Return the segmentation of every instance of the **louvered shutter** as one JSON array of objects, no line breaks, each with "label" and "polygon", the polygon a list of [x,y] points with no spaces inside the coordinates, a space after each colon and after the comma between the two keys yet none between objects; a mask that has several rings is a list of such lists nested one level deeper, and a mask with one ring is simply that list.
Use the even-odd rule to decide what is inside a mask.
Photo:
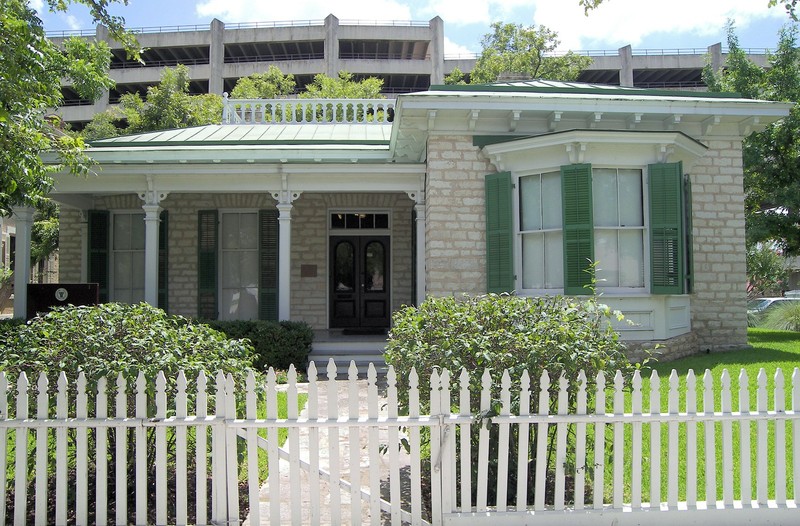
[{"label": "louvered shutter", "polygon": [[160,214],[159,233],[159,247],[158,270],[158,307],[165,311],[168,310],[168,221],[168,210],[162,210]]},{"label": "louvered shutter", "polygon": [[99,284],[99,301],[103,303],[109,301],[109,251],[110,215],[107,210],[88,210],[88,282]]},{"label": "louvered shutter", "polygon": [[563,224],[563,237],[564,293],[570,295],[584,295],[593,293],[589,288],[593,280],[592,264],[594,257],[591,164],[575,164],[561,167]]},{"label": "louvered shutter", "polygon": [[278,275],[279,227],[277,209],[267,209],[259,211],[259,319],[265,320],[278,321],[278,290],[279,286]]},{"label": "louvered shutter", "polygon": [[513,232],[512,189],[511,174],[507,172],[486,175],[485,181],[486,223],[486,259],[487,291],[493,293],[512,292],[514,288],[513,255]]},{"label": "louvered shutter", "polygon": [[683,226],[684,209],[683,204],[683,185],[682,166],[680,162],[648,165],[650,212],[651,291],[655,294],[682,294],[684,290],[686,256]]},{"label": "louvered shutter", "polygon": [[218,289],[217,285],[218,273],[218,210],[200,210],[198,216],[198,317],[204,319],[218,319]]},{"label": "louvered shutter", "polygon": [[689,174],[684,174],[684,195],[683,193],[684,201],[684,232],[683,239],[685,243],[686,261],[686,268],[685,293],[690,293],[693,291],[694,277],[693,252],[692,233],[692,219],[693,215],[692,208],[692,191],[691,180]]}]

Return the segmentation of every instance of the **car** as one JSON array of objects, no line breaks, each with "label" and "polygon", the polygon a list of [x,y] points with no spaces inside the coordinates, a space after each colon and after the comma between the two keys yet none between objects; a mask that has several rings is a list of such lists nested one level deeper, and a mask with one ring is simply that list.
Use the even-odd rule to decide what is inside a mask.
[{"label": "car", "polygon": [[795,302],[800,301],[800,297],[775,297],[773,298],[761,298],[749,300],[747,306],[747,310],[748,314],[762,315],[775,308],[788,303],[789,302]]}]

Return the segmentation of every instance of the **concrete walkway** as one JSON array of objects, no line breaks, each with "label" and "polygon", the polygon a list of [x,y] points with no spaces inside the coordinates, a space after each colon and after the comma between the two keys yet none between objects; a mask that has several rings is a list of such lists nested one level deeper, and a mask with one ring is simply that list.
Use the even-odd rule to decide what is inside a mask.
[{"label": "concrete walkway", "polygon": [[[309,470],[301,468],[301,524],[311,524],[311,490],[319,495],[320,509],[320,525],[333,524],[331,513],[330,483],[320,478],[319,488],[310,488]],[[318,440],[310,444],[310,428],[301,428],[299,435],[301,463],[309,461],[312,448],[318,452],[320,469],[330,473],[329,452],[329,430],[323,428],[318,431]],[[339,516],[342,524],[389,524],[389,513],[382,512],[380,517],[372,518],[368,499],[361,497],[360,515],[355,521],[351,521],[351,499],[350,490],[340,486],[341,503]],[[289,461],[281,459],[279,474],[280,495],[280,524],[292,524],[290,477]],[[356,428],[358,436],[359,473],[355,477],[365,491],[369,491],[369,435],[367,427]],[[350,429],[338,429],[340,477],[351,482],[350,463]],[[271,473],[265,485],[261,487],[259,507],[261,524],[269,524],[273,504],[270,500],[269,485],[274,475]],[[342,380],[338,387],[339,417],[347,417],[349,408],[348,383]],[[388,500],[388,484],[389,476],[388,455],[380,454],[379,467],[383,497]],[[367,415],[367,382],[361,379],[358,383],[360,415]],[[320,414],[326,414],[326,386],[321,381],[318,385],[320,392]],[[387,415],[386,400],[382,395],[378,405],[381,417]],[[408,473],[402,467],[408,465],[408,454],[401,452],[401,471]],[[379,435],[380,444],[386,444],[387,429],[381,429]],[[307,392],[307,384],[300,384],[297,391]],[[301,413],[302,418],[307,416],[307,406]],[[282,448],[288,452],[288,439]],[[249,517],[244,525],[251,525]],[[403,481],[402,485],[408,487],[407,481]]]}]

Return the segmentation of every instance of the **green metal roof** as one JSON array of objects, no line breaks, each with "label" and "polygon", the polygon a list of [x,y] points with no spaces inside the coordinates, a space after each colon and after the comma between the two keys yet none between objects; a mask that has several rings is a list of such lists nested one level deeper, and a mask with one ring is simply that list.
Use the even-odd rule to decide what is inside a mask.
[{"label": "green metal roof", "polygon": [[302,125],[294,124],[248,124],[214,125],[142,133],[93,141],[89,144],[94,148],[133,146],[145,147],[152,146],[213,146],[236,145],[361,145],[389,145],[392,124],[318,124],[303,123]]},{"label": "green metal roof", "polygon": [[641,88],[572,82],[554,81],[538,79],[534,80],[499,82],[489,84],[461,85],[430,85],[429,92],[506,92],[529,93],[541,93],[609,95],[630,95],[646,97],[666,97],[704,98],[742,98],[739,93],[720,93],[647,89]]}]

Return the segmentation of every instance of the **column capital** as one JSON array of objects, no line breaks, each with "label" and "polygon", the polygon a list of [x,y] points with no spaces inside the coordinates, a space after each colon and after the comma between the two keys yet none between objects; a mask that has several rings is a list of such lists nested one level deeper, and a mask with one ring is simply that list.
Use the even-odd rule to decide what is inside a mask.
[{"label": "column capital", "polygon": [[270,192],[271,196],[279,203],[278,206],[283,205],[291,205],[293,201],[300,197],[302,191],[281,190],[279,191],[274,191]]},{"label": "column capital", "polygon": [[35,211],[34,207],[24,206],[13,206],[12,209],[13,217],[14,215],[16,221],[21,222],[32,222]]},{"label": "column capital", "polygon": [[158,206],[160,202],[168,197],[169,192],[163,192],[150,189],[144,192],[140,192],[136,195],[146,204],[142,207],[150,205],[154,205]]}]

